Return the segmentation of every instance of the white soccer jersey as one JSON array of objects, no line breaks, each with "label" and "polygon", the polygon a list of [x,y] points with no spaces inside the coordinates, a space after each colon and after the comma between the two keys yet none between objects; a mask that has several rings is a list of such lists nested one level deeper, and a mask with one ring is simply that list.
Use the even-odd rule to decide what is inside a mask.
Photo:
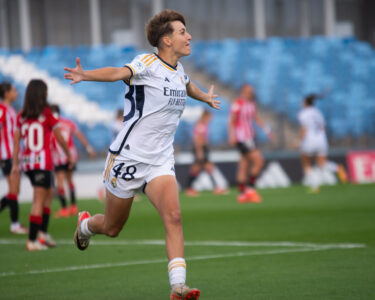
[{"label": "white soccer jersey", "polygon": [[139,54],[131,63],[126,65],[132,72],[132,76],[128,82],[125,95],[124,112],[124,126],[110,147],[109,151],[114,154],[120,155],[126,158],[154,165],[161,165],[173,157],[173,146],[174,136],[178,126],[180,118],[185,107],[187,95],[186,86],[190,81],[189,77],[185,74],[182,66],[179,62],[175,68],[171,66],[155,54]]},{"label": "white soccer jersey", "polygon": [[309,154],[313,154],[315,153],[324,155],[328,150],[328,144],[325,129],[325,123],[324,118],[320,111],[314,107],[307,107],[302,109],[298,116],[299,121],[301,125],[306,129],[306,133],[302,142],[301,147],[302,152]]}]

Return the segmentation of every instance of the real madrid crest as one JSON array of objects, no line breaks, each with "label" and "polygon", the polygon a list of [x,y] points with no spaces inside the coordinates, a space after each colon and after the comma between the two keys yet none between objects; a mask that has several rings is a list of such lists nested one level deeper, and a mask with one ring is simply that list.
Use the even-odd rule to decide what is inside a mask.
[{"label": "real madrid crest", "polygon": [[117,187],[117,179],[116,178],[112,178],[111,183],[112,187],[115,188]]}]

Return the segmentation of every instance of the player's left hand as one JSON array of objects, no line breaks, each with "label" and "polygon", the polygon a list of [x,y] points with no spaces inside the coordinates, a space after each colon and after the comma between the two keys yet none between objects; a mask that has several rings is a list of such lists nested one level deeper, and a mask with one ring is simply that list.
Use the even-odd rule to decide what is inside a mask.
[{"label": "player's left hand", "polygon": [[213,108],[218,109],[220,109],[220,105],[221,101],[215,99],[219,96],[216,94],[214,94],[214,85],[211,85],[211,86],[207,94],[208,95],[208,99],[207,104]]}]

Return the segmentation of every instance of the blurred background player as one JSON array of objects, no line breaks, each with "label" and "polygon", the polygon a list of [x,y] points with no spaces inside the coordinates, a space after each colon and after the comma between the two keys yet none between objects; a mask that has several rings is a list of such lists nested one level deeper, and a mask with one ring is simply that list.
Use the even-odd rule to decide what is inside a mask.
[{"label": "blurred background player", "polygon": [[334,171],[342,182],[347,182],[347,175],[343,166],[330,161],[327,163],[328,144],[325,126],[325,120],[323,114],[314,105],[314,103],[317,99],[322,98],[322,95],[310,94],[304,98],[302,110],[298,113],[298,118],[300,125],[300,141],[299,146],[301,154],[301,160],[304,177],[304,183],[311,188],[311,192],[319,192],[319,187],[321,183],[322,174],[314,174],[312,171],[312,161],[315,156],[317,167],[321,173],[326,168],[333,173]]},{"label": "blurred background player", "polygon": [[[75,186],[73,180],[73,173],[75,169],[78,158],[78,152],[74,142],[74,136],[78,139],[85,148],[91,158],[95,158],[96,153],[83,134],[72,120],[60,116],[60,109],[58,105],[51,105],[50,107],[51,111],[55,118],[59,120],[59,127],[62,135],[70,151],[74,165],[70,170],[69,165],[69,161],[63,149],[56,140],[54,134],[52,134],[52,146],[54,166],[56,182],[57,193],[62,207],[56,212],[55,217],[59,218],[62,217],[68,217],[71,215],[77,215],[78,211],[76,203]],[[67,183],[69,191],[71,203],[70,207],[68,209],[65,193],[65,182]]]},{"label": "blurred background player", "polygon": [[212,183],[213,189],[214,194],[222,194],[226,192],[226,190],[218,187],[217,183],[213,175],[215,169],[215,165],[209,161],[209,147],[208,143],[209,137],[209,123],[212,117],[211,112],[205,109],[201,117],[195,125],[193,131],[193,145],[194,161],[189,170],[188,185],[186,192],[187,196],[199,196],[198,192],[193,188],[193,183],[203,169],[207,172]]},{"label": "blurred background player", "polygon": [[10,229],[11,233],[16,234],[28,234],[28,229],[22,226],[18,221],[19,215],[19,209],[18,198],[20,182],[20,176],[15,176],[11,178],[10,173],[11,175],[13,148],[13,140],[17,116],[16,112],[12,106],[12,103],[17,100],[18,94],[16,89],[10,82],[4,82],[0,84],[0,103],[0,165],[3,173],[6,178],[8,186],[8,194],[1,199],[0,204],[0,212],[6,207],[9,207],[10,211],[11,224]]},{"label": "blurred background player", "polygon": [[256,147],[254,139],[255,137],[255,132],[252,123],[253,121],[259,125],[270,138],[270,129],[265,126],[263,121],[257,111],[254,89],[250,84],[245,84],[241,87],[239,98],[237,98],[231,106],[228,133],[229,141],[230,145],[236,145],[241,154],[237,169],[237,183],[240,195],[239,193],[237,200],[239,203],[250,202],[261,202],[261,197],[255,189],[255,182],[261,171],[264,164],[264,160],[260,150]]},{"label": "blurred background player", "polygon": [[61,145],[69,159],[69,162],[73,162],[67,144],[62,136],[58,125],[58,121],[52,114],[48,106],[47,99],[47,85],[41,80],[31,80],[26,89],[25,97],[23,107],[17,118],[16,129],[14,137],[14,143],[13,164],[11,174],[13,176],[20,176],[19,155],[21,150],[20,160],[22,169],[29,178],[33,189],[33,201],[30,216],[29,237],[25,247],[29,251],[34,251],[43,250],[56,245],[52,238],[47,232],[48,228],[50,213],[50,206],[53,196],[53,162],[51,150],[51,136],[53,131],[57,140]]}]

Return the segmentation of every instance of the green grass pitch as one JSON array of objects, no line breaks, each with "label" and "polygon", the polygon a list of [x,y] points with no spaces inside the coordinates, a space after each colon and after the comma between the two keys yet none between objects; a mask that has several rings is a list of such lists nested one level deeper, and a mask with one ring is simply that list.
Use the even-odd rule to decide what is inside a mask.
[{"label": "green grass pitch", "polygon": [[[217,196],[206,191],[196,198],[181,197],[187,265],[187,284],[201,289],[201,300],[268,299],[375,299],[375,185],[347,185],[323,187],[320,194],[308,194],[303,186],[294,186],[290,188],[260,190],[264,202],[257,204],[236,204],[236,190],[231,190],[230,194]],[[143,299],[164,300],[169,299],[169,286],[164,241],[164,229],[156,211],[143,195],[133,206],[130,218],[119,237],[113,239],[102,236],[94,237],[89,248],[82,252],[75,248],[72,239],[76,224],[76,218],[60,219],[51,218],[50,231],[59,245],[54,249],[32,253],[25,251],[25,237],[10,235],[8,212],[3,211],[0,216],[0,299],[123,299],[132,300]],[[88,210],[92,213],[104,212],[104,204],[94,200],[82,201],[78,202],[81,210]],[[30,204],[20,204],[22,224],[27,224]],[[52,209],[57,210],[59,204],[55,201]]]}]

